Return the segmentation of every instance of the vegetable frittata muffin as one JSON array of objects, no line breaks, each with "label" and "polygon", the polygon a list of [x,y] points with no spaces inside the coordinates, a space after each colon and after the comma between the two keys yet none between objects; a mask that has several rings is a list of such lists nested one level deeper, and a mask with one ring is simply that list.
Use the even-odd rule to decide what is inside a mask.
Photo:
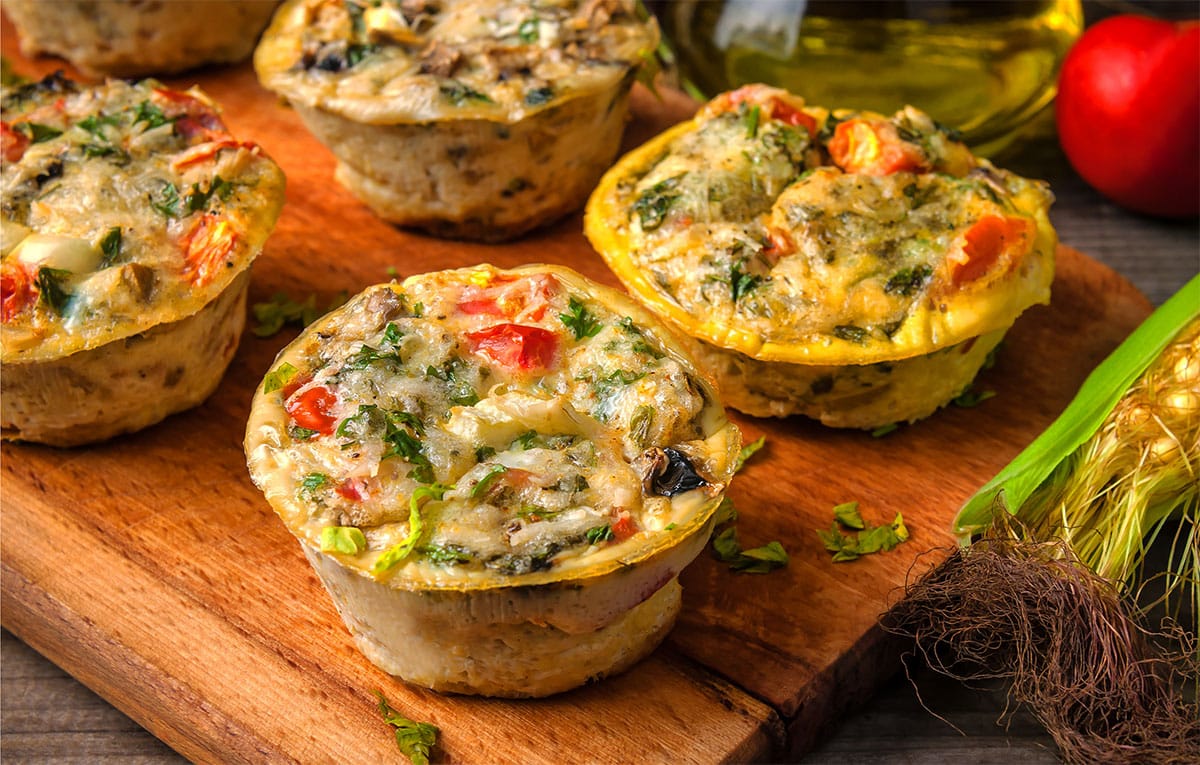
[{"label": "vegetable frittata muffin", "polygon": [[255,67],[262,84],[287,98],[314,134],[338,157],[336,178],[385,220],[444,236],[494,241],[514,237],[579,207],[616,154],[627,113],[628,94],[638,67],[658,44],[658,29],[652,18],[639,16],[633,0],[563,0],[544,4],[504,0],[289,0],[279,11],[255,52]]},{"label": "vegetable frittata muffin", "polygon": [[25,0],[5,0],[3,8],[17,30],[22,52],[28,56],[47,54],[62,56],[86,74],[98,77],[107,75],[125,77],[170,74],[206,64],[235,63],[248,57],[279,0]]},{"label": "vegetable frittata muffin", "polygon": [[509,271],[481,267],[413,276],[403,282],[373,286],[314,324],[280,353],[253,402],[245,442],[250,475],[301,545],[364,654],[384,671],[440,691],[515,697],[546,696],[625,669],[652,650],[669,630],[681,605],[677,575],[704,547],[740,447],[740,433],[726,419],[715,390],[664,327],[627,297],[558,266],[529,266]]},{"label": "vegetable frittata muffin", "polygon": [[3,367],[3,396],[0,400],[1,436],[64,446],[96,441],[153,424],[169,414],[197,405],[214,390],[237,347],[244,319],[249,268],[270,233],[284,201],[284,178],[279,168],[252,143],[235,140],[222,124],[214,104],[200,91],[177,92],[150,81],[84,88],[56,75],[39,82],[3,92],[0,136],[4,162],[0,175],[0,361]]},{"label": "vegetable frittata muffin", "polygon": [[977,158],[947,130],[911,106],[890,117],[872,113],[809,107],[786,91],[753,84],[713,99],[691,120],[670,129],[625,156],[606,174],[589,202],[584,224],[587,236],[629,290],[674,327],[693,338],[696,357],[715,376],[727,404],[755,416],[808,415],[830,426],[868,428],[924,418],[967,388],[1009,326],[1030,305],[1048,302],[1057,239],[1046,214],[1053,197],[1044,183],[1021,178]]}]

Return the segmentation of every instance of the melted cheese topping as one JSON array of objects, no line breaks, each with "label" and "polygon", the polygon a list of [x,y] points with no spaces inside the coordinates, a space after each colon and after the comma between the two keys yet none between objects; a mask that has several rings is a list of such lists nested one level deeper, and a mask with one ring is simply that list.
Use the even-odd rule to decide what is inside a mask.
[{"label": "melted cheese topping", "polygon": [[658,29],[652,18],[639,16],[632,0],[556,0],[536,3],[488,0],[291,0],[280,10],[256,51],[255,66],[264,84],[296,102],[329,110],[356,121],[378,124],[472,118],[514,122],[572,97],[607,90],[629,75],[658,45]]},{"label": "melted cheese topping", "polygon": [[738,441],[710,387],[662,329],[645,325],[649,317],[626,299],[562,269],[501,272],[485,267],[474,271],[444,272],[371,288],[313,327],[281,354],[254,406],[246,442],[253,477],[294,532],[330,553],[330,535],[363,533],[362,542],[345,560],[380,577],[402,567],[406,577],[453,580],[550,572],[554,576],[684,538],[707,520],[731,472]]},{"label": "melted cheese topping", "polygon": [[255,144],[235,141],[222,125],[214,105],[199,91],[176,92],[151,81],[133,84],[116,81],[86,90],[54,75],[41,82],[4,93],[2,132],[5,163],[0,173],[3,323],[0,327],[4,362],[54,358],[98,346],[192,314],[208,303],[250,265],[271,230],[283,202],[283,175]]},{"label": "melted cheese topping", "polygon": [[715,99],[691,122],[677,127],[621,160],[595,193],[588,214],[588,235],[629,287],[693,335],[754,356],[841,363],[910,357],[1008,325],[1024,307],[1047,299],[1055,240],[1045,215],[1052,197],[1043,183],[1023,179],[976,158],[925,115],[910,107],[889,118],[871,113],[814,109],[781,90],[750,86]]}]

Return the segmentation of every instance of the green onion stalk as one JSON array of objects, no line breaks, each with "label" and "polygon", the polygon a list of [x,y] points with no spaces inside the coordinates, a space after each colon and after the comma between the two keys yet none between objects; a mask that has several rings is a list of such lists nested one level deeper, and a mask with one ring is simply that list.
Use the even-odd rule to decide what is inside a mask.
[{"label": "green onion stalk", "polygon": [[[1198,275],[1152,314],[1086,380],[1060,418],[962,506],[953,524],[963,543],[938,570],[908,588],[905,599],[890,613],[884,627],[911,637],[933,669],[965,680],[996,676],[1009,680],[1011,697],[1028,706],[1058,743],[1063,759],[1070,763],[1200,763],[1200,707],[1197,703],[1200,621],[1200,279]],[[1166,550],[1165,572],[1145,563],[1152,546]]]}]

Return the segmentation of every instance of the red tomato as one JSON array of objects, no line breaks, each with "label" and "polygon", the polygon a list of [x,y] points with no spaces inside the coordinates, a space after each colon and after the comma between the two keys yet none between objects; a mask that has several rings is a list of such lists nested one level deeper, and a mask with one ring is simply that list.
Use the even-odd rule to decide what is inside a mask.
[{"label": "red tomato", "polygon": [[880,176],[900,172],[921,172],[929,169],[929,162],[919,148],[901,139],[895,126],[888,121],[856,118],[847,120],[838,124],[828,145],[828,149],[833,162],[846,172]]},{"label": "red tomato", "polygon": [[963,284],[981,277],[1003,260],[1010,267],[1020,260],[1032,247],[1035,225],[1027,218],[987,215],[975,223],[965,234],[963,250],[964,260],[955,266],[952,277],[955,284]]},{"label": "red tomato", "polygon": [[4,263],[0,270],[0,321],[8,322],[35,302],[38,292],[31,279],[30,275],[22,266],[10,260]]},{"label": "red tomato", "polygon": [[178,134],[190,139],[199,138],[201,142],[226,140],[231,138],[214,107],[195,97],[183,92],[157,87],[153,92],[154,101],[167,117],[175,118],[175,129]]},{"label": "red tomato", "polygon": [[1116,203],[1141,213],[1171,217],[1200,215],[1200,24],[1193,22],[1174,23],[1133,15],[1120,15],[1099,22],[1085,32],[1063,61],[1056,104],[1058,135],[1066,155],[1077,172],[1098,191]]},{"label": "red tomato", "polygon": [[553,295],[557,293],[558,283],[553,276],[541,274],[518,278],[499,276],[485,286],[466,285],[456,306],[464,313],[474,315],[484,314],[511,319],[538,321],[543,317]]},{"label": "red tomato", "polygon": [[627,511],[620,511],[616,520],[611,525],[614,540],[620,542],[634,535],[638,530],[637,523]]},{"label": "red tomato", "polygon": [[327,435],[332,434],[337,420],[330,412],[337,400],[335,394],[328,388],[321,386],[314,386],[291,398],[285,403],[285,409],[298,426]]},{"label": "red tomato", "polygon": [[237,234],[226,217],[213,213],[205,213],[193,225],[180,243],[184,251],[185,273],[189,275],[193,284],[200,286],[210,283],[221,271],[234,249],[237,238]]},{"label": "red tomato", "polygon": [[361,479],[347,479],[335,488],[335,492],[344,498],[354,501],[363,501],[366,482]]},{"label": "red tomato", "polygon": [[0,121],[0,152],[6,162],[19,162],[30,143],[30,139],[23,133],[12,128],[9,123]]},{"label": "red tomato", "polygon": [[472,352],[482,352],[501,365],[513,370],[528,371],[547,368],[553,361],[557,346],[557,335],[543,328],[512,324],[500,324],[478,331],[467,333]]}]

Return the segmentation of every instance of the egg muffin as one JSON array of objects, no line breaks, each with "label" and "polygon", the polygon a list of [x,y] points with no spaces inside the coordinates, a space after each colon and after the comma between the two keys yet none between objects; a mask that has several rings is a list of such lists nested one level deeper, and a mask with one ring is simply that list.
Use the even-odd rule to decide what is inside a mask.
[{"label": "egg muffin", "polygon": [[284,96],[295,108],[308,127],[338,158],[336,178],[385,220],[448,237],[493,240],[512,238],[579,207],[616,154],[627,113],[628,94],[638,67],[657,48],[658,30],[653,18],[640,14],[633,0],[565,0],[548,4],[508,0],[288,0],[276,15],[255,53],[255,68],[264,86]]},{"label": "egg muffin", "polygon": [[388,673],[434,690],[511,697],[546,696],[625,669],[652,650],[669,630],[681,605],[677,575],[704,547],[740,447],[739,431],[727,420],[714,388],[658,321],[627,297],[558,266],[529,266],[509,271],[483,267],[426,274],[369,288],[308,328],[280,353],[254,399],[244,442],[250,475],[299,542],[365,656]]},{"label": "egg muffin", "polygon": [[691,119],[670,129],[623,157],[604,177],[587,205],[586,236],[633,295],[691,339],[701,365],[716,376],[726,404],[755,416],[807,415],[833,427],[869,428],[924,418],[965,390],[1018,315],[1031,305],[1048,302],[1057,239],[1046,215],[1053,198],[1045,183],[1020,177],[975,157],[951,132],[911,106],[889,117],[869,112],[815,108],[783,90],[755,84],[715,97]]},{"label": "egg muffin", "polygon": [[166,2],[139,2],[135,0],[5,0],[3,9],[16,28],[22,52],[27,56],[50,54],[67,59],[83,73],[96,77],[111,76],[134,77],[175,73],[206,64],[234,63],[248,58],[259,36],[277,5],[277,0],[170,0]]},{"label": "egg muffin", "polygon": [[255,144],[235,139],[224,127],[215,105],[200,91],[172,91],[151,80],[83,88],[58,75],[2,93],[0,144],[5,162],[0,173],[0,355],[4,387],[0,415],[3,437],[65,446],[97,441],[141,428],[202,401],[214,390],[236,349],[244,321],[248,269],[270,233],[283,203],[284,179],[280,170]]}]

